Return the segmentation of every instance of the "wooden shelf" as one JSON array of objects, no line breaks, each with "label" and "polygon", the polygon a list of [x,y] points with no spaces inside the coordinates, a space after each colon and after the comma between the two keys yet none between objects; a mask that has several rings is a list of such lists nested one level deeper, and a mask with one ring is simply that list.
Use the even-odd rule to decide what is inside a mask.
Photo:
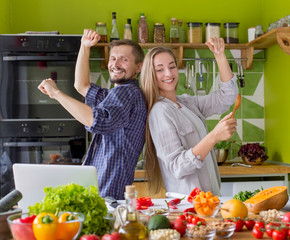
[{"label": "wooden shelf", "polygon": [[[281,28],[277,28],[270,31],[264,34],[250,42],[246,43],[236,44],[225,44],[225,49],[236,49],[241,50],[242,65],[244,69],[252,69],[254,49],[265,49],[269,48],[278,43],[283,51],[288,54],[290,54],[290,27],[283,27]],[[182,69],[183,63],[184,49],[209,49],[204,43],[200,44],[182,43],[148,43],[139,45],[144,49],[149,49],[158,46],[163,46],[172,48],[175,53],[178,60],[178,67]],[[101,43],[94,46],[98,48],[103,48],[102,54],[105,59],[104,65],[106,66],[108,62],[109,54],[109,43]]]}]

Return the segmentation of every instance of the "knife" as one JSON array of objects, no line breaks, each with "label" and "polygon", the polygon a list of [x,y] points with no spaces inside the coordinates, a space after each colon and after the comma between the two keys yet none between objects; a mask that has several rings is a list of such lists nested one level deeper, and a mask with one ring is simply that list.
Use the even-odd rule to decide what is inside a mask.
[{"label": "knife", "polygon": [[109,203],[110,206],[114,208],[116,208],[119,204],[115,198],[108,196],[107,196],[104,198],[107,203]]}]

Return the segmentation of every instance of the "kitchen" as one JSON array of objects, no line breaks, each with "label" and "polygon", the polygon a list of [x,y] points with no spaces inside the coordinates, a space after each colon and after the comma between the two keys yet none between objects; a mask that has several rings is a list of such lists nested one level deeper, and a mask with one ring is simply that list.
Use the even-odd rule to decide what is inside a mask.
[{"label": "kitchen", "polygon": [[[289,7],[289,1],[283,1],[278,4],[270,1],[244,1],[233,5],[233,1],[224,1],[218,5],[213,1],[208,1],[206,5],[200,2],[189,3],[185,1],[180,4],[175,3],[161,2],[157,3],[152,1],[146,3],[142,9],[135,9],[133,0],[120,3],[116,1],[109,2],[82,1],[81,5],[78,1],[56,1],[45,2],[33,1],[24,2],[4,0],[0,11],[0,30],[1,34],[14,33],[21,33],[28,30],[39,31],[57,30],[61,33],[66,34],[81,34],[84,28],[95,28],[95,23],[99,21],[106,22],[109,29],[111,20],[111,12],[116,10],[118,23],[119,32],[122,33],[124,24],[129,16],[132,20],[133,29],[136,29],[137,22],[140,12],[144,12],[147,17],[151,34],[154,22],[163,22],[168,33],[171,17],[176,17],[182,19],[184,23],[189,21],[214,22],[240,22],[239,32],[240,38],[240,43],[247,43],[247,29],[258,24],[262,24],[265,31],[269,23],[270,23],[290,13],[286,11]],[[277,44],[265,51],[265,55],[266,61],[260,66],[261,63],[254,61],[254,69],[257,65],[263,69],[264,87],[261,92],[264,93],[264,103],[262,103],[264,113],[264,117],[260,117],[255,121],[264,122],[263,135],[257,130],[259,138],[253,140],[250,134],[245,138],[245,142],[250,141],[258,141],[265,142],[269,152],[269,158],[274,161],[286,163],[290,163],[288,159],[288,146],[287,141],[290,135],[290,131],[287,120],[290,116],[289,103],[288,99],[290,71],[288,66],[290,62],[289,56],[282,51]],[[246,78],[251,74],[245,70],[246,82],[246,86],[251,84]],[[160,8],[167,9],[161,13],[159,11]],[[136,30],[134,36],[136,40]],[[280,80],[281,84],[276,81]]]}]

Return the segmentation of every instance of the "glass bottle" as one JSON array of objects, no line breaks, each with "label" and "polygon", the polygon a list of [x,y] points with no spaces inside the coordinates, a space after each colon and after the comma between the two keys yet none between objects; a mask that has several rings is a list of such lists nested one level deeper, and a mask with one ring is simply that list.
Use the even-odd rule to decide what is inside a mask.
[{"label": "glass bottle", "polygon": [[179,36],[179,41],[180,43],[184,43],[185,41],[185,32],[182,26],[182,20],[178,20],[178,24]]},{"label": "glass bottle", "polygon": [[[120,235],[122,240],[124,239],[129,240],[142,240],[147,238],[147,230],[145,226],[141,223],[138,220],[138,215],[136,209],[136,195],[135,186],[131,185],[127,186],[126,187],[125,193],[126,205],[126,218],[125,222],[121,222],[121,225],[118,231]],[[121,207],[120,205],[117,209],[119,214],[120,214],[119,209],[120,211]]]},{"label": "glass bottle", "polygon": [[255,28],[255,38],[256,38],[264,34],[263,27],[262,25],[257,25]]},{"label": "glass bottle", "polygon": [[100,39],[99,43],[107,43],[107,32],[106,23],[101,22],[97,22],[96,25],[96,32],[100,35],[101,39]]},{"label": "glass bottle", "polygon": [[149,39],[149,33],[148,26],[146,21],[146,17],[143,15],[141,15],[139,20],[138,29],[138,42],[141,43],[148,43]]},{"label": "glass bottle", "polygon": [[116,20],[116,12],[112,12],[112,27],[110,37],[110,42],[112,42],[114,40],[118,40],[120,39],[119,34],[117,27]]},{"label": "glass bottle", "polygon": [[124,29],[124,39],[128,39],[132,40],[132,32],[131,19],[127,19],[127,24],[125,24]]},{"label": "glass bottle", "polygon": [[176,24],[176,18],[171,18],[171,21],[172,23],[170,27],[170,43],[179,43],[179,35],[178,26]]}]

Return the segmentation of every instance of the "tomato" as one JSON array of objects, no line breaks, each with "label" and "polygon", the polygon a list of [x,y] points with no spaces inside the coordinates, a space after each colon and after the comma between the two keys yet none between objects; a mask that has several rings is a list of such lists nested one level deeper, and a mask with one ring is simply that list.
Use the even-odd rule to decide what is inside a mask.
[{"label": "tomato", "polygon": [[185,215],[179,215],[179,217],[178,215],[176,219],[181,219],[179,220],[185,221],[186,219]]},{"label": "tomato", "polygon": [[272,234],[275,228],[276,227],[280,225],[280,224],[275,223],[271,222],[267,223],[269,224],[266,224],[265,228],[266,230],[266,234],[270,237],[272,237]]},{"label": "tomato", "polygon": [[252,230],[255,224],[255,221],[253,219],[245,218],[244,220],[244,224],[248,230]]},{"label": "tomato", "polygon": [[182,237],[186,232],[186,226],[183,220],[177,219],[173,222],[173,229],[177,230],[180,234]]},{"label": "tomato", "polygon": [[290,212],[288,212],[284,214],[282,220],[282,222],[286,224],[290,224]]},{"label": "tomato", "polygon": [[71,213],[67,212],[65,212],[60,216],[58,220],[59,224],[57,231],[57,239],[68,240],[70,240],[74,238],[78,232],[80,228],[80,222],[75,220],[77,220],[77,217]]},{"label": "tomato", "polygon": [[255,223],[254,227],[261,228],[265,228],[265,222],[260,220],[257,220]]},{"label": "tomato", "polygon": [[188,223],[192,223],[192,221],[194,217],[193,215],[188,215],[186,218],[186,219]]},{"label": "tomato", "polygon": [[[11,230],[13,237],[13,239],[31,240],[36,240],[36,238],[34,236],[32,225],[33,224],[20,224],[22,223],[21,218],[16,218],[18,219],[14,219],[10,225]],[[0,235],[0,239],[2,239],[1,237]]]},{"label": "tomato", "polygon": [[100,237],[94,234],[89,234],[91,235],[82,235],[80,238],[80,240],[101,240]]},{"label": "tomato", "polygon": [[252,231],[252,235],[256,238],[259,239],[263,238],[263,236],[264,232],[259,228],[258,227],[254,227]]},{"label": "tomato", "polygon": [[114,232],[110,235],[111,234],[105,234],[102,238],[102,240],[121,240],[121,238],[118,232]]},{"label": "tomato", "polygon": [[242,231],[244,225],[244,221],[240,219],[236,219],[232,222],[234,222],[236,226],[235,232],[239,232]]},{"label": "tomato", "polygon": [[202,225],[206,225],[206,223],[205,219],[197,217],[193,217],[192,219],[192,223],[195,225],[199,225],[198,226]]},{"label": "tomato", "polygon": [[281,229],[279,230],[280,229],[275,229],[272,234],[272,239],[275,240],[282,240],[286,239],[287,235],[286,237],[285,231]]}]

